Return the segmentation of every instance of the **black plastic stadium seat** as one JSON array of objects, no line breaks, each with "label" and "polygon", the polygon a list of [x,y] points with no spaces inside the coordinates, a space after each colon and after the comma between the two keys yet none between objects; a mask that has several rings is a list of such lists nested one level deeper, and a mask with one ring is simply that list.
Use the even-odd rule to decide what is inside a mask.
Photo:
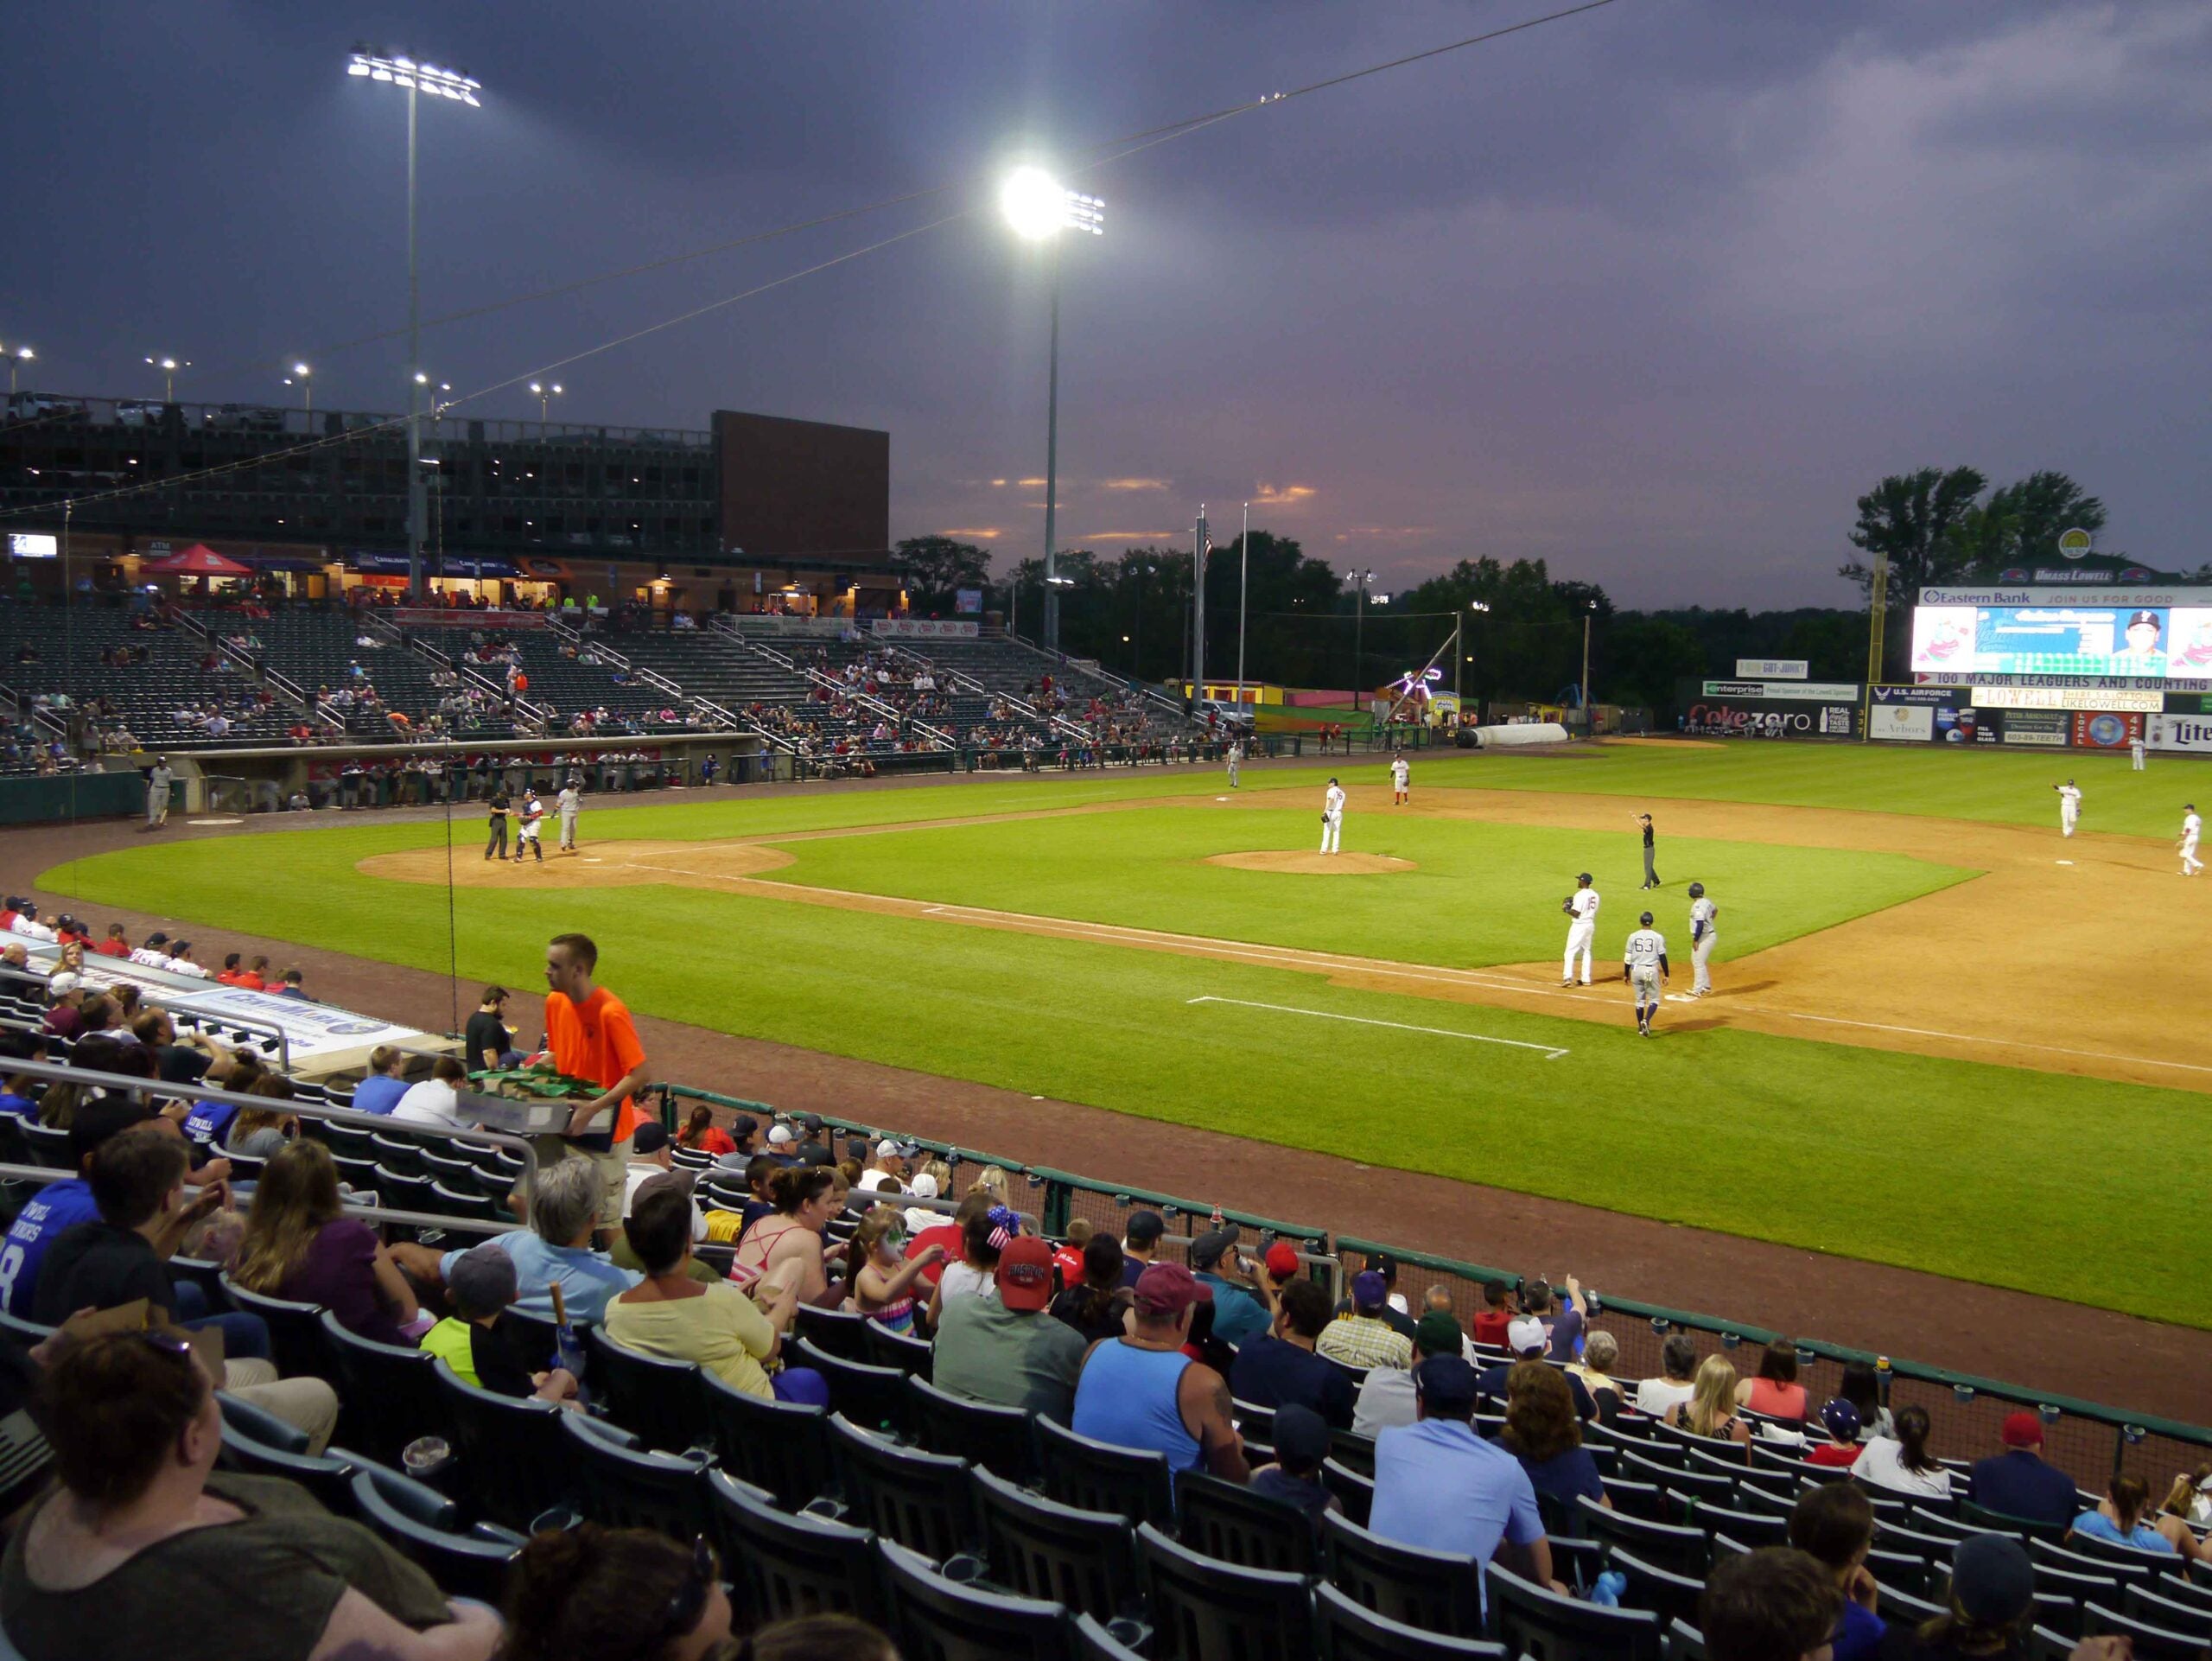
[{"label": "black plastic stadium seat", "polygon": [[842,1523],[779,1510],[769,1494],[716,1469],[709,1473],[708,1490],[728,1570],[732,1575],[746,1626],[814,1613],[842,1613],[880,1624],[885,1602],[874,1533]]},{"label": "black plastic stadium seat", "polygon": [[1073,1624],[1065,1607],[1058,1604],[1020,1598],[945,1580],[926,1558],[891,1541],[877,1541],[890,1596],[890,1631],[901,1653],[907,1656],[958,1658],[958,1661],[1074,1661]]},{"label": "black plastic stadium seat", "polygon": [[855,1426],[839,1413],[829,1419],[831,1453],[840,1477],[840,1489],[852,1517],[879,1534],[941,1562],[973,1547],[978,1539],[967,1463],[961,1459],[902,1447]]},{"label": "black plastic stadium seat", "polygon": [[[1696,1622],[1704,1581],[1674,1573],[1648,1563],[1625,1548],[1616,1546],[1607,1555],[1607,1568],[1622,1574],[1629,1583],[1620,1600],[1623,1607],[1652,1611],[1669,1620]],[[1884,1586],[1884,1596],[1889,1595],[1889,1587]]]},{"label": "black plastic stadium seat", "polygon": [[894,1367],[911,1376],[927,1379],[931,1374],[934,1349],[927,1340],[893,1332],[879,1322],[869,1321],[864,1326],[864,1359],[878,1366]]},{"label": "black plastic stadium seat", "polygon": [[1079,1435],[1041,1416],[1035,1422],[1043,1488],[1048,1497],[1077,1509],[1116,1514],[1135,1521],[1148,1521],[1173,1528],[1175,1511],[1173,1481],[1165,1454],[1122,1448]]},{"label": "black plastic stadium seat", "polygon": [[603,1394],[608,1419],[639,1437],[646,1448],[665,1453],[681,1453],[706,1443],[709,1437],[702,1367],[693,1363],[652,1356],[617,1344],[596,1327],[585,1337],[588,1369],[595,1396]]},{"label": "black plastic stadium seat", "polygon": [[321,1323],[321,1306],[271,1297],[244,1289],[226,1273],[220,1276],[221,1293],[235,1310],[261,1316],[269,1327],[272,1360],[284,1378],[320,1377],[334,1370],[329,1360]]},{"label": "black plastic stadium seat", "polygon": [[907,1400],[905,1389],[906,1374],[896,1368],[881,1367],[830,1353],[803,1337],[786,1350],[788,1362],[795,1367],[811,1367],[824,1376],[833,1406],[855,1424],[868,1429],[905,1430]]},{"label": "black plastic stadium seat", "polygon": [[1560,1596],[1492,1563],[1486,1571],[1492,1631],[1511,1652],[1539,1661],[1661,1661],[1661,1635],[1665,1624],[1657,1614],[1644,1611],[1608,1608]]},{"label": "black plastic stadium seat", "polygon": [[1205,1473],[1185,1473],[1177,1484],[1180,1524],[1178,1537],[1182,1543],[1214,1560],[1237,1566],[1311,1575],[1316,1572],[1319,1556],[1313,1527],[1306,1515],[1287,1504]]},{"label": "black plastic stadium seat", "polygon": [[832,1476],[825,1408],[799,1403],[788,1403],[742,1392],[715,1375],[702,1373],[702,1384],[708,1423],[721,1466],[738,1480],[767,1494],[784,1509],[796,1511],[825,1492]]},{"label": "black plastic stadium seat", "polygon": [[1451,1637],[1423,1631],[1380,1616],[1331,1585],[1323,1583],[1315,1589],[1315,1606],[1318,1661],[1505,1661],[1509,1652],[1499,1644],[1477,1639]]},{"label": "black plastic stadium seat", "polygon": [[331,1362],[341,1407],[341,1428],[347,1443],[388,1464],[399,1465],[404,1448],[417,1437],[435,1433],[441,1422],[442,1403],[435,1379],[434,1357],[422,1349],[384,1344],[349,1332],[338,1321],[334,1312],[326,1309],[319,1316],[322,1340]]},{"label": "black plastic stadium seat", "polygon": [[1326,1581],[1361,1606],[1390,1620],[1429,1632],[1464,1638],[1480,1638],[1484,1632],[1477,1569],[1472,1559],[1388,1542],[1339,1515],[1331,1514],[1322,1519],[1324,1557]]},{"label": "black plastic stadium seat", "polygon": [[1030,1416],[1020,1408],[971,1402],[941,1391],[923,1378],[909,1375],[906,1388],[911,1399],[911,1416],[923,1446],[933,1452],[961,1457],[1011,1480],[1027,1483],[1034,1473],[1036,1461]]},{"label": "black plastic stadium seat", "polygon": [[847,1359],[861,1362],[870,1361],[867,1346],[867,1327],[871,1324],[863,1314],[801,1304],[796,1312],[795,1325],[798,1336],[809,1341],[816,1349]]},{"label": "black plastic stadium seat", "polygon": [[705,1463],[701,1459],[647,1451],[629,1433],[579,1413],[564,1412],[560,1416],[573,1464],[581,1474],[581,1510],[594,1521],[612,1527],[654,1529],[679,1540],[692,1539],[709,1530],[709,1511],[705,1486]]},{"label": "black plastic stadium seat", "polygon": [[1080,1661],[1147,1661],[1141,1651],[1124,1643],[1103,1623],[1089,1613],[1077,1612],[1074,1621],[1075,1652]]},{"label": "black plastic stadium seat", "polygon": [[1080,1510],[1043,1497],[979,1467],[969,1472],[984,1534],[986,1554],[994,1581],[1022,1596],[1061,1603],[1104,1621],[1133,1614],[1141,1605],[1133,1531],[1127,1519],[1118,1515]]},{"label": "black plastic stadium seat", "polygon": [[1311,1599],[1303,1576],[1219,1563],[1176,1543],[1147,1523],[1136,1529],[1137,1553],[1154,1630],[1149,1652],[1155,1661],[1214,1661],[1234,1655],[1244,1661],[1308,1661],[1315,1649]]},{"label": "black plastic stadium seat", "polygon": [[478,1513],[514,1529],[527,1530],[534,1518],[552,1507],[572,1503],[576,1497],[576,1468],[563,1429],[563,1409],[536,1399],[506,1397],[462,1382],[442,1357],[434,1364],[445,1408],[442,1422],[459,1457],[457,1480]]},{"label": "black plastic stadium seat", "polygon": [[1324,1461],[1321,1473],[1324,1484],[1337,1499],[1344,1516],[1363,1527],[1370,1514],[1374,1493],[1373,1478],[1350,1470],[1333,1459]]},{"label": "black plastic stadium seat", "polygon": [[522,1544],[522,1537],[488,1524],[465,1532],[460,1526],[460,1507],[425,1485],[384,1470],[364,1469],[353,1475],[353,1514],[400,1554],[417,1564],[449,1595],[475,1599],[497,1607],[503,1606],[513,1561]]},{"label": "black plastic stadium seat", "polygon": [[1578,1497],[1575,1504],[1588,1537],[1619,1547],[1624,1546],[1656,1567],[1702,1580],[1710,1564],[1711,1549],[1707,1536],[1696,1528],[1656,1523],[1612,1511],[1597,1504],[1586,1496]]},{"label": "black plastic stadium seat", "polygon": [[1700,1500],[1691,1504],[1685,1524],[1708,1536],[1719,1531],[1753,1548],[1788,1544],[1788,1518],[1783,1515],[1726,1510]]}]

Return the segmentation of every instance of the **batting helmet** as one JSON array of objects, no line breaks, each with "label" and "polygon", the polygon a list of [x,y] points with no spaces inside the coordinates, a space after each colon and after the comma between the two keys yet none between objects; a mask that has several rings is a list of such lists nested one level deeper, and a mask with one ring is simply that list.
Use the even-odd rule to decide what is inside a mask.
[{"label": "batting helmet", "polygon": [[1695,899],[1703,897],[1705,891],[1704,885],[1700,881],[1693,881],[1689,886],[1688,891],[1690,897]]},{"label": "batting helmet", "polygon": [[1640,918],[1641,926],[1648,928],[1651,926],[1655,919],[1652,913],[1647,911],[1641,913]]}]

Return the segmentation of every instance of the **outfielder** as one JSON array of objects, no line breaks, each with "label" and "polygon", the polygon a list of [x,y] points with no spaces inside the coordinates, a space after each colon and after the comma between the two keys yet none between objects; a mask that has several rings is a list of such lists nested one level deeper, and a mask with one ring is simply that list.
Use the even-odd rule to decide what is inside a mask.
[{"label": "outfielder", "polygon": [[546,811],[533,787],[525,790],[524,804],[518,817],[513,857],[514,862],[522,863],[525,850],[535,856],[537,862],[542,864],[543,858],[540,837],[541,824]]},{"label": "outfielder", "polygon": [[2139,731],[2132,737],[2130,745],[2131,771],[2145,771],[2145,741],[2144,735]]},{"label": "outfielder", "polygon": [[1339,852],[1341,826],[1346,797],[1337,779],[1332,777],[1328,782],[1321,818],[1323,826],[1320,852],[1325,855],[1334,855]]},{"label": "outfielder", "polygon": [[2075,833],[2082,794],[2069,777],[2063,786],[2053,786],[2060,799],[2060,817],[2063,836],[2069,838]]},{"label": "outfielder", "polygon": [[1640,915],[1640,926],[1627,938],[1624,958],[1624,977],[1631,986],[1641,1036],[1652,1037],[1651,1022],[1660,1006],[1662,980],[1670,974],[1663,937],[1653,928],[1653,914],[1646,911]]},{"label": "outfielder", "polygon": [[1694,982],[1693,996],[1700,997],[1711,992],[1709,960],[1716,937],[1717,906],[1707,897],[1703,883],[1693,881],[1688,890],[1693,902],[1689,912],[1693,941]]},{"label": "outfielder", "polygon": [[1409,799],[1409,766],[1402,751],[1395,754],[1390,766],[1394,795],[1394,805],[1407,805]]},{"label": "outfielder", "polygon": [[2191,802],[2185,805],[2179,845],[2182,875],[2191,876],[2200,874],[2204,867],[2197,854],[2202,826],[2200,817]]},{"label": "outfielder", "polygon": [[576,850],[576,826],[581,804],[581,788],[573,774],[564,784],[556,799],[559,817],[560,834],[559,848],[562,852],[574,854]]},{"label": "outfielder", "polygon": [[1581,985],[1592,984],[1592,955],[1595,920],[1602,901],[1592,886],[1592,878],[1587,872],[1579,875],[1577,892],[1563,901],[1561,910],[1572,918],[1567,936],[1563,966],[1562,986],[1574,984],[1574,960],[1579,951],[1581,958]]},{"label": "outfielder", "polygon": [[1229,786],[1233,789],[1239,786],[1240,767],[1243,757],[1243,748],[1240,741],[1232,740],[1227,748],[1225,754]]}]

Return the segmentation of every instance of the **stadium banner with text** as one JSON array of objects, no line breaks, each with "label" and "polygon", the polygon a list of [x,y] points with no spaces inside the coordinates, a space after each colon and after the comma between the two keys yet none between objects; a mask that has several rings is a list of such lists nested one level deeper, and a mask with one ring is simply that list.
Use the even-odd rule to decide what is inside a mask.
[{"label": "stadium banner with text", "polygon": [[872,633],[879,637],[891,639],[977,639],[980,633],[980,624],[973,620],[880,619],[872,624]]},{"label": "stadium banner with text", "polygon": [[1751,679],[1748,680],[1707,680],[1702,683],[1703,696],[1824,702],[1857,703],[1861,690],[1859,683],[1817,683],[1807,681],[1771,681]]},{"label": "stadium banner with text", "polygon": [[1776,679],[1802,681],[1808,679],[1810,661],[1803,659],[1737,659],[1735,674],[1738,679],[1750,680]]},{"label": "stadium banner with text", "polygon": [[1910,664],[1915,674],[1964,677],[2078,677],[2190,684],[2212,681],[2212,605],[2105,604],[2095,593],[2081,593],[2031,604],[1923,604],[1914,609]]},{"label": "stadium banner with text", "polygon": [[2144,715],[2162,712],[2164,695],[2154,690],[1978,684],[1971,689],[1971,701],[1977,708],[2132,713]]},{"label": "stadium banner with text", "polygon": [[2145,716],[2139,713],[2076,711],[2071,715],[2073,744],[2080,747],[2096,748],[2126,748],[2143,735]]},{"label": "stadium banner with text", "polygon": [[1878,741],[1930,742],[1982,746],[2007,745],[2065,747],[2071,731],[2069,713],[2057,710],[2005,710],[1976,703],[1977,688],[1951,686],[1876,686],[1871,690],[1867,736]]},{"label": "stadium banner with text", "polygon": [[[1685,679],[1677,684],[1677,705],[1686,733],[1703,736],[1782,738],[1785,739],[1852,738],[1859,735],[1859,684],[1841,683],[1822,684],[1817,697],[1808,697],[1804,688],[1793,684],[1706,682]],[[1769,687],[1789,690],[1781,696],[1765,696]],[[1748,693],[1721,690],[1739,686],[1757,689]]]},{"label": "stadium banner with text", "polygon": [[2069,742],[2071,717],[2064,711],[2031,710],[1980,712],[1983,723],[1999,722],[1999,741],[2006,746],[2063,748]]},{"label": "stadium banner with text", "polygon": [[549,614],[537,610],[465,610],[429,608],[398,607],[378,614],[381,618],[403,627],[502,630],[543,629],[549,625]]},{"label": "stadium banner with text", "polygon": [[2145,727],[2146,744],[2153,749],[2212,754],[2212,718],[2190,715],[2155,714],[2147,717]]}]

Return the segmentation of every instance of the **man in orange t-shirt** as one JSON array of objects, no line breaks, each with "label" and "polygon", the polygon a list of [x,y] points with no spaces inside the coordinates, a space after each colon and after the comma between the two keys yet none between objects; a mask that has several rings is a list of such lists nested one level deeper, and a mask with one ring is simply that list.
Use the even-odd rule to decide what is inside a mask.
[{"label": "man in orange t-shirt", "polygon": [[648,1062],[627,1008],[608,990],[593,984],[597,957],[596,945],[586,935],[572,933],[555,936],[546,948],[546,1039],[560,1072],[603,1086],[601,1094],[576,1104],[560,1140],[559,1154],[593,1159],[601,1174],[601,1228],[610,1231],[620,1227],[632,1135],[640,1116],[632,1097],[651,1081]]}]

